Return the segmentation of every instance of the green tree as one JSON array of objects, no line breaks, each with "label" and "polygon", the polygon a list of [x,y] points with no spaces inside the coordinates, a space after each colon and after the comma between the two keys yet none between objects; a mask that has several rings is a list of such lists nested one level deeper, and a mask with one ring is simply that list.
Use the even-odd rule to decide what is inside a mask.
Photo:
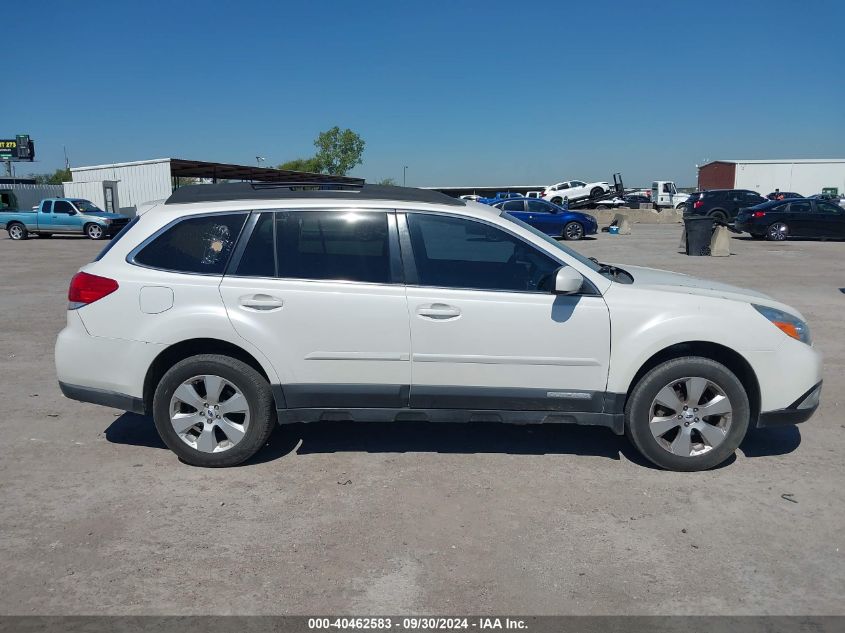
[{"label": "green tree", "polygon": [[64,182],[72,181],[71,173],[69,169],[57,169],[51,174],[35,174],[34,177],[38,184],[61,184]]},{"label": "green tree", "polygon": [[320,165],[316,157],[312,157],[310,158],[299,158],[285,162],[277,166],[278,169],[284,170],[299,171],[315,173],[321,173]]},{"label": "green tree", "polygon": [[365,142],[358,134],[347,128],[342,131],[336,126],[326,131],[320,133],[314,144],[318,151],[315,157],[322,173],[337,175],[346,175],[352,168],[362,163],[362,155],[364,150]]},{"label": "green tree", "polygon": [[391,177],[387,177],[379,181],[377,184],[380,185],[397,186],[397,183],[395,179]]}]

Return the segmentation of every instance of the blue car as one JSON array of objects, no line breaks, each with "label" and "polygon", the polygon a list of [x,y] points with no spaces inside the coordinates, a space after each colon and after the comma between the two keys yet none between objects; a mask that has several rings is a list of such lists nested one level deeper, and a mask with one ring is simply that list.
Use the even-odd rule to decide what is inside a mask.
[{"label": "blue car", "polygon": [[575,211],[565,210],[559,206],[542,199],[528,198],[517,198],[504,201],[491,205],[506,212],[553,237],[560,237],[566,240],[579,240],[588,235],[596,234],[598,230],[598,221],[591,215]]}]

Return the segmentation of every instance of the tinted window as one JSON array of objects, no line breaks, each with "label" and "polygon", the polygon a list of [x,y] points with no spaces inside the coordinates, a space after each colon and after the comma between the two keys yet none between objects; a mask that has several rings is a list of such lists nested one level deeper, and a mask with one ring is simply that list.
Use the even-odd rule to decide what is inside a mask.
[{"label": "tinted window", "polygon": [[138,252],[133,259],[136,263],[155,268],[187,273],[222,274],[225,268],[234,245],[246,219],[247,214],[216,214],[207,216],[184,219],[166,229]]},{"label": "tinted window", "polygon": [[244,276],[267,277],[274,277],[276,273],[274,246],[274,213],[262,213],[252,233],[240,259],[235,275]]},{"label": "tinted window", "polygon": [[135,216],[115,235],[93,261],[98,261],[103,258],[106,254],[140,219],[140,216]]},{"label": "tinted window", "polygon": [[554,275],[560,264],[530,245],[502,230],[487,224],[466,219],[423,214],[409,214],[408,219],[412,247],[420,285],[427,286],[512,291],[550,291]]},{"label": "tinted window", "polygon": [[516,211],[520,212],[524,210],[524,205],[522,200],[517,201],[511,200],[513,201],[508,201],[503,204],[501,208],[505,211]]},{"label": "tinted window", "polygon": [[527,203],[527,211],[535,213],[544,213],[551,212],[552,208],[547,204],[539,201],[533,200],[528,200]]},{"label": "tinted window", "polygon": [[581,187],[586,186],[586,183],[582,181],[571,181],[571,186],[574,187]]},{"label": "tinted window", "polygon": [[390,263],[387,214],[383,212],[362,212],[317,211],[313,212],[287,212],[278,214],[276,228],[278,271],[280,277],[317,280],[326,279],[381,283],[390,283]]},{"label": "tinted window", "polygon": [[789,208],[789,212],[794,213],[812,213],[812,207],[810,201],[803,201],[801,202],[794,202],[790,204]]},{"label": "tinted window", "polygon": [[53,204],[52,201],[45,201],[42,208],[42,212],[47,213],[52,213],[52,208]]},{"label": "tinted window", "polygon": [[819,212],[827,214],[843,214],[843,209],[833,204],[826,202],[817,202],[816,205],[819,211]]},{"label": "tinted window", "polygon": [[71,214],[74,210],[72,206],[69,202],[62,200],[58,200],[54,202],[54,206],[53,213],[62,214]]}]

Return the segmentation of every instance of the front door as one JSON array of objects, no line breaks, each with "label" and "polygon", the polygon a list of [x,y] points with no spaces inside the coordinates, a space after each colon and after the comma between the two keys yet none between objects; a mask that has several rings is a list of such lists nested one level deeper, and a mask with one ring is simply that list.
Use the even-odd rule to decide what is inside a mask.
[{"label": "front door", "polygon": [[79,227],[80,221],[76,218],[77,212],[69,201],[62,200],[54,200],[51,218],[52,230],[56,232],[76,232],[81,229]]},{"label": "front door", "polygon": [[230,320],[238,334],[264,351],[280,376],[287,408],[407,408],[410,379],[410,341],[405,291],[402,285],[394,213],[382,211],[315,210],[268,212],[253,216],[246,229],[252,231],[241,253],[237,253],[219,288]]},{"label": "front door", "polygon": [[411,323],[412,367],[411,407],[420,408],[491,409],[599,412],[608,374],[610,325],[607,306],[599,294],[560,296],[551,293],[554,275],[561,263],[515,235],[489,223],[462,217],[412,212],[398,216],[408,279],[408,308]]},{"label": "front door", "polygon": [[845,210],[842,208],[832,203],[824,201],[815,201],[816,210],[815,217],[818,225],[817,232],[817,236],[821,237],[836,238],[845,238]]}]

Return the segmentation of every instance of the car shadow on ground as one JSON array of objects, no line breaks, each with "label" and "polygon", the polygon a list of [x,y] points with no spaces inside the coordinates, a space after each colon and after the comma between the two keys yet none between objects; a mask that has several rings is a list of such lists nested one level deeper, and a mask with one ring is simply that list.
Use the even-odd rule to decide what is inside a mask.
[{"label": "car shadow on ground", "polygon": [[[389,453],[424,452],[451,454],[495,453],[523,455],[539,455],[550,454],[595,456],[618,460],[623,456],[628,460],[644,467],[656,468],[636,451],[623,436],[617,436],[606,428],[559,424],[537,425],[515,425],[488,423],[453,423],[399,422],[387,423],[317,422],[316,423],[284,425],[274,432],[266,447],[243,465],[250,465],[272,461],[294,452],[299,455],[348,452]],[[798,427],[789,427],[752,430],[739,448],[747,458],[787,454],[795,450],[802,441]],[[113,443],[165,449],[150,417],[124,412],[105,431],[106,440]],[[736,458],[732,457],[721,466],[730,465]]]}]

